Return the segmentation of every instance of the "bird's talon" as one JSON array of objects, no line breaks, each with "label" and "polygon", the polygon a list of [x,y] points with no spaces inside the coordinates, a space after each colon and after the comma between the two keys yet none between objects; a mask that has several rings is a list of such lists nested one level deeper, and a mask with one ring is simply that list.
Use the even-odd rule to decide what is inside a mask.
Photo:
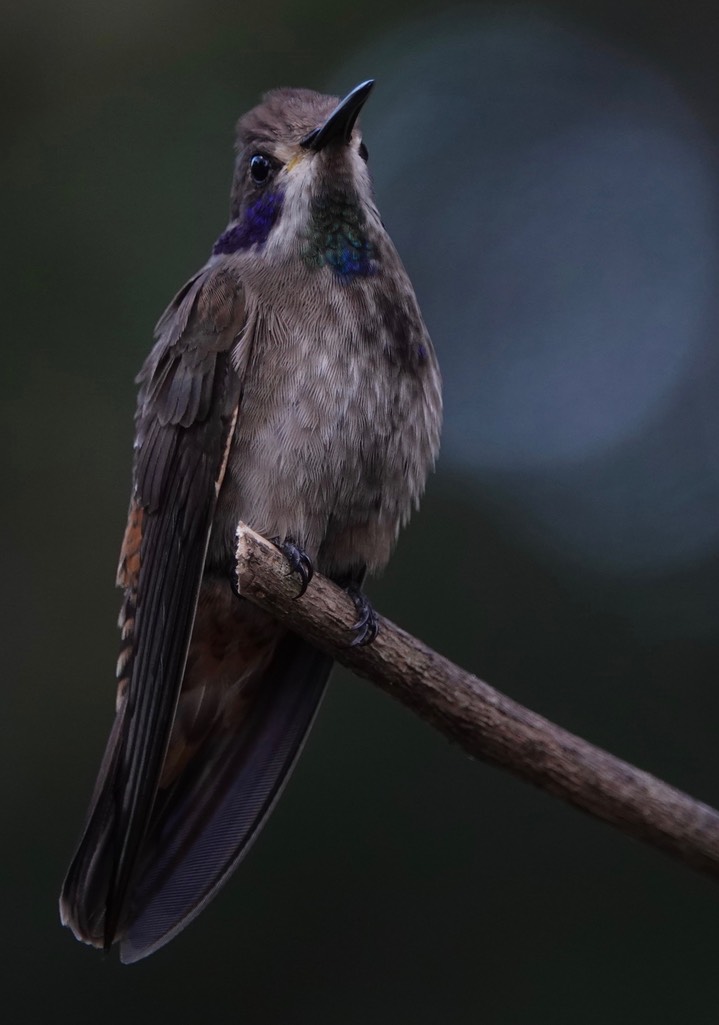
[{"label": "bird's talon", "polygon": [[378,632],[377,616],[370,602],[357,585],[351,585],[346,589],[348,594],[352,599],[358,613],[358,620],[352,624],[351,629],[356,635],[351,642],[351,646],[364,646],[372,643],[377,636]]},{"label": "bird's talon", "polygon": [[300,589],[295,596],[295,600],[303,596],[314,574],[314,570],[311,560],[305,551],[289,538],[282,541],[273,537],[272,541],[288,560],[290,572],[299,576],[300,580]]}]

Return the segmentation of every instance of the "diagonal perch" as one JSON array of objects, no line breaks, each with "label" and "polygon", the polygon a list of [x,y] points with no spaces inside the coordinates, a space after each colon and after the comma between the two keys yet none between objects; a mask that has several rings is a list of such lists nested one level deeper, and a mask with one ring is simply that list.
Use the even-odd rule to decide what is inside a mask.
[{"label": "diagonal perch", "polygon": [[237,532],[237,571],[240,594],[267,610],[360,675],[371,680],[473,756],[503,768],[625,832],[668,853],[703,873],[719,876],[719,812],[641,770],[596,747],[515,702],[449,661],[386,619],[378,616],[379,634],[375,642],[365,647],[350,646],[351,626],[357,614],[354,604],[340,588],[316,573],[305,596],[295,601],[298,584],[274,545],[241,523]]}]

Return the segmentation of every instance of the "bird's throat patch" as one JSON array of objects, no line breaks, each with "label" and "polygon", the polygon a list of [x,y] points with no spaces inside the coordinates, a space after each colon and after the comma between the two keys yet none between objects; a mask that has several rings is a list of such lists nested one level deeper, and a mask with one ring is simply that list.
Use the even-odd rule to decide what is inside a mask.
[{"label": "bird's throat patch", "polygon": [[346,281],[375,273],[377,266],[376,249],[368,237],[365,215],[355,195],[340,189],[329,189],[312,199],[310,229],[302,253],[303,260],[312,267],[328,266],[337,276]]},{"label": "bird's throat patch", "polygon": [[264,192],[252,203],[247,206],[240,221],[226,230],[218,239],[213,248],[213,254],[232,253],[247,249],[253,245],[264,245],[281,212],[284,198],[282,191]]}]

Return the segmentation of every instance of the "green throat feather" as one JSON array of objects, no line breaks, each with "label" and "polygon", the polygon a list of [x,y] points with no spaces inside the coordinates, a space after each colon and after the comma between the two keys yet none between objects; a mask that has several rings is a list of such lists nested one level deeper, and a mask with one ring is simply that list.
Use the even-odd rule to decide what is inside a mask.
[{"label": "green throat feather", "polygon": [[301,256],[308,265],[315,267],[328,266],[340,277],[346,280],[359,276],[367,276],[374,273],[377,265],[375,248],[367,236],[367,227],[365,215],[355,196],[340,189],[329,189],[313,199],[311,228]]}]

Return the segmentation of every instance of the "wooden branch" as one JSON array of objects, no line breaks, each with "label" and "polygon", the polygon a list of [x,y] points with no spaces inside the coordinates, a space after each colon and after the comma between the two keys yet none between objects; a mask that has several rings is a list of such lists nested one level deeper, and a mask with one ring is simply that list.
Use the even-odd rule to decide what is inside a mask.
[{"label": "wooden branch", "polygon": [[368,678],[466,750],[470,755],[499,766],[703,872],[719,877],[719,813],[667,784],[579,738],[510,699],[446,659],[386,619],[378,617],[379,635],[373,644],[363,647],[350,647],[356,611],[352,600],[328,579],[315,575],[304,597],[297,599],[298,581],[275,546],[242,523],[237,531],[237,564],[239,593],[268,611],[361,676]]}]

